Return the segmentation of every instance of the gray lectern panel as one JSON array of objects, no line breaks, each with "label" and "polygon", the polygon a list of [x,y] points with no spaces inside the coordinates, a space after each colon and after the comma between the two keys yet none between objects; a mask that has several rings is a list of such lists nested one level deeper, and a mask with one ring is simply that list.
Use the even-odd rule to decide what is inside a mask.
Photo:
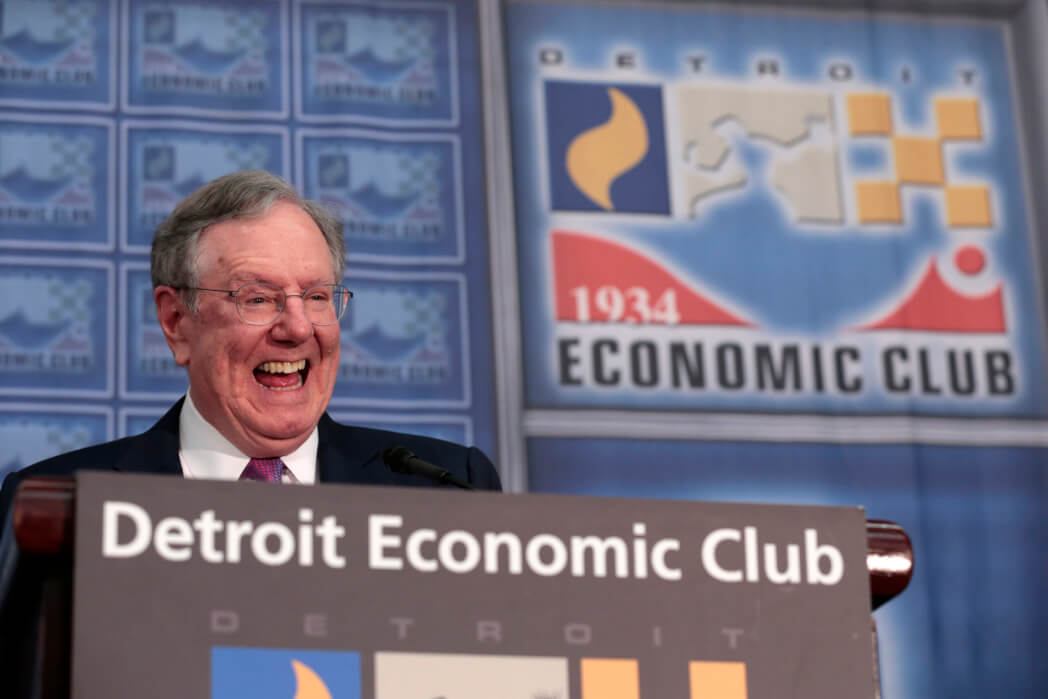
[{"label": "gray lectern panel", "polygon": [[832,699],[873,696],[869,599],[863,511],[858,508],[799,507],[329,486],[301,487],[86,473],[78,477],[73,693],[74,699],[229,697],[320,699],[373,697],[377,699],[699,699]]}]

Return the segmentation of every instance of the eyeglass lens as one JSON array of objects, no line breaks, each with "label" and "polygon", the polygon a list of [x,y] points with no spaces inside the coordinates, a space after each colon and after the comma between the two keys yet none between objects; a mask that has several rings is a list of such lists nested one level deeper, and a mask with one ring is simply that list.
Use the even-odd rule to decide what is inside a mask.
[{"label": "eyeglass lens", "polygon": [[[262,325],[274,321],[285,307],[288,295],[282,288],[264,283],[251,283],[240,287],[235,295],[238,312],[246,323]],[[349,294],[345,287],[338,285],[321,285],[305,290],[301,295],[306,316],[313,323],[319,325],[333,324],[339,320],[346,310]]]}]

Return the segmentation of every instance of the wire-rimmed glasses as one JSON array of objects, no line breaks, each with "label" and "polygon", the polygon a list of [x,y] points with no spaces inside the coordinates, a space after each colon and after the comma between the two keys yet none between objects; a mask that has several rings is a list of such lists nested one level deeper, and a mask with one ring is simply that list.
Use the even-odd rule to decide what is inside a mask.
[{"label": "wire-rimmed glasses", "polygon": [[305,315],[314,325],[323,326],[337,323],[344,314],[353,293],[341,284],[330,284],[318,285],[305,290],[299,294],[288,294],[281,287],[263,282],[249,282],[233,290],[196,287],[184,287],[188,290],[212,292],[226,294],[234,299],[238,315],[244,323],[251,325],[267,325],[275,321],[283,310],[289,297],[298,297],[302,299]]}]

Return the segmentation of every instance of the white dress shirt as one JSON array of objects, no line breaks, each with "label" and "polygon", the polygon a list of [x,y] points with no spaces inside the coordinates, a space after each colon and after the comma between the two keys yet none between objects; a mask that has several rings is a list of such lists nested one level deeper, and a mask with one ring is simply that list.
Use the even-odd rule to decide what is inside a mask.
[{"label": "white dress shirt", "polygon": [[[180,441],[179,458],[185,478],[204,479],[237,480],[251,458],[242,452],[201,416],[188,391],[179,418]],[[297,450],[285,455],[265,455],[266,457],[279,456],[287,467],[282,478],[284,483],[312,484],[316,482],[316,466],[318,446],[318,431],[315,427],[308,438]]]}]

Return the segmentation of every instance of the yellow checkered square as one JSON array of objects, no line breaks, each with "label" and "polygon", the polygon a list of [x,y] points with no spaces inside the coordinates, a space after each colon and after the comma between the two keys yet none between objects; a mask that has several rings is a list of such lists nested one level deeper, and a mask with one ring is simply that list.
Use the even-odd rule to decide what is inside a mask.
[{"label": "yellow checkered square", "polygon": [[935,102],[935,108],[938,132],[941,139],[948,140],[981,140],[982,136],[978,101],[972,98],[937,98]]},{"label": "yellow checkered square", "polygon": [[856,194],[860,223],[902,223],[902,216],[901,199],[898,184],[894,182],[878,181],[868,181],[856,183]]},{"label": "yellow checkered square", "polygon": [[941,143],[938,139],[896,136],[892,140],[897,178],[899,182],[907,184],[944,185],[944,172]]},{"label": "yellow checkered square", "polygon": [[993,225],[991,212],[989,187],[983,185],[971,185],[967,186],[946,186],[945,191],[948,224],[952,227],[989,227]]},{"label": "yellow checkered square", "polygon": [[859,135],[890,135],[893,131],[892,106],[891,95],[883,93],[852,93],[847,96],[846,101],[850,134],[854,136]]}]

